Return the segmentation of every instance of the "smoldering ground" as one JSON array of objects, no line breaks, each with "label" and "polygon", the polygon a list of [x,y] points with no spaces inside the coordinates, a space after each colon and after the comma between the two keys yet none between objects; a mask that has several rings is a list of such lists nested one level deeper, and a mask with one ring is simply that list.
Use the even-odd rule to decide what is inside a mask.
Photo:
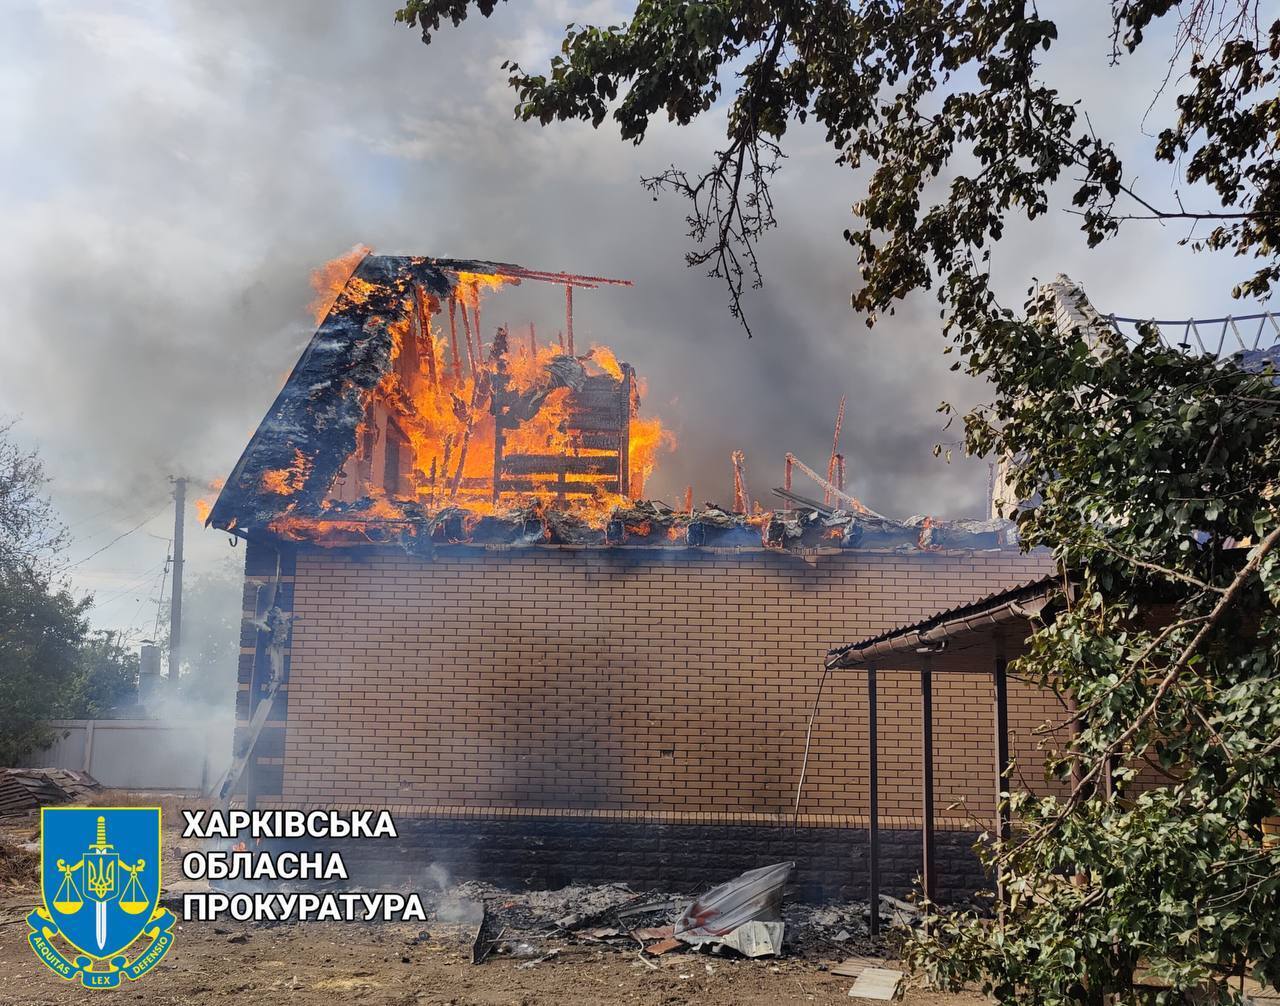
[{"label": "smoldering ground", "polygon": [[[748,490],[767,506],[787,450],[823,467],[838,399],[850,397],[843,441],[852,489],[883,513],[982,514],[986,466],[936,460],[931,446],[957,437],[934,411],[940,399],[970,405],[982,391],[948,370],[933,299],[922,295],[870,332],[847,307],[855,260],[840,236],[858,180],[833,164],[819,132],[796,130],[776,191],[780,226],[762,248],[767,284],[747,301],[757,338],[748,341],[727,311],[721,285],[682,264],[685,207],[675,200],[651,201],[637,180],[674,162],[696,169],[720,137],[719,117],[682,130],[659,124],[639,149],[619,143],[613,129],[515,123],[500,61],[545,62],[566,20],[616,23],[626,10],[616,3],[502,5],[493,21],[473,20],[424,49],[415,33],[392,23],[393,4],[239,0],[210,9],[186,0],[142,0],[90,7],[52,0],[21,0],[0,43],[2,203],[0,411],[22,415],[21,434],[44,451],[57,501],[81,538],[71,556],[77,560],[155,510],[144,530],[167,538],[164,504],[171,472],[208,480],[226,474],[310,334],[308,272],[359,241],[383,251],[475,256],[634,279],[635,289],[585,292],[577,301],[577,339],[607,341],[647,381],[646,409],[664,417],[680,447],[662,460],[646,494],[675,501],[689,483],[698,499],[727,501],[731,494],[730,450],[746,451]],[[1016,229],[1000,263],[1008,267],[1013,302],[1034,276],[1070,271],[1108,308],[1122,298],[1133,313],[1202,309],[1226,290],[1189,254],[1118,247],[1094,258],[1085,255],[1072,218],[1061,216],[1029,237]],[[1083,88],[1102,111],[1131,126],[1149,99],[1125,81],[1152,79],[1152,67],[1129,62]],[[103,569],[100,591],[152,565],[164,544],[135,533],[76,574]],[[1076,21],[1081,55],[1102,65],[1105,27]],[[195,534],[187,542],[193,567],[226,549],[223,536]],[[522,290],[541,326],[555,325],[554,294]],[[107,624],[124,622],[135,607],[132,594],[94,615]],[[514,295],[509,309],[496,301],[485,322],[522,321]]]}]

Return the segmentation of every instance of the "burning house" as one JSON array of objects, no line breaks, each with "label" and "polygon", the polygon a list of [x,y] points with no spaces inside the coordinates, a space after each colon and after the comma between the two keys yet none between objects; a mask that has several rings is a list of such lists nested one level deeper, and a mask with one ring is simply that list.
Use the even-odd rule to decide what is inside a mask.
[{"label": "burning house", "polygon": [[[765,513],[741,497],[729,508],[647,500],[644,486],[671,437],[642,407],[642,379],[606,348],[574,345],[573,293],[620,282],[479,261],[367,255],[338,266],[316,332],[225,484],[206,520],[246,541],[245,607],[238,692],[237,764],[227,789],[259,806],[390,807],[402,836],[386,860],[396,875],[433,862],[508,883],[612,880],[685,886],[779,859],[797,859],[799,887],[810,896],[863,893],[868,797],[866,708],[859,680],[832,690],[815,706],[828,648],[1043,576],[1047,563],[1018,553],[996,524],[882,518],[827,481],[823,504],[784,490],[777,510]],[[952,674],[934,688],[939,893],[961,894],[982,883],[969,846],[992,812],[989,677]],[[918,713],[913,675],[880,674],[879,733],[889,741],[878,779],[886,889],[908,887],[919,851]],[[565,327],[555,339],[487,321],[486,295],[534,281],[565,288]],[[1052,715],[1054,698],[1013,680],[1008,689],[1014,758],[1038,766],[1034,728]]]}]

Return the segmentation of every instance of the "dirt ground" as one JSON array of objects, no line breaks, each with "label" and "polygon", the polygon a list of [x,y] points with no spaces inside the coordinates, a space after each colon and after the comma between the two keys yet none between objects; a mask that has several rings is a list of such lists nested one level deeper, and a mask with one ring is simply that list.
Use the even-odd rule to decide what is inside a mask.
[{"label": "dirt ground", "polygon": [[[825,974],[812,962],[783,960],[776,962],[716,959],[690,952],[658,958],[652,970],[633,954],[598,948],[569,953],[523,970],[513,959],[494,959],[472,967],[467,942],[446,935],[415,945],[413,927],[312,923],[266,930],[181,922],[169,956],[135,986],[114,993],[149,1003],[284,1003],[314,1006],[357,1000],[371,1004],[647,1004],[755,1004],[847,1002],[851,979]],[[0,1002],[33,1006],[84,1003],[85,989],[59,979],[38,962],[25,941],[25,924],[0,928]],[[968,1006],[983,1000],[908,990],[905,1003]],[[7,915],[20,905],[9,903],[2,909]],[[244,935],[243,945],[227,943]]]},{"label": "dirt ground", "polygon": [[[524,934],[510,944],[511,953],[496,952],[479,966],[469,962],[475,927],[432,919],[426,924],[377,925],[319,922],[283,925],[249,925],[231,922],[178,922],[174,945],[162,962],[137,983],[109,993],[127,1000],[161,1004],[176,1003],[284,1003],[306,1006],[356,1001],[371,1004],[622,1004],[750,1004],[868,1002],[848,998],[853,979],[829,974],[826,965],[858,951],[809,945],[802,953],[779,959],[752,960],[683,950],[641,960],[636,943],[529,937],[540,953],[557,950],[548,960],[520,955]],[[11,848],[0,864],[0,1004],[45,1005],[83,1003],[87,993],[78,983],[61,980],[38,961],[27,943],[26,915],[40,901],[33,857],[13,853],[14,848],[36,837],[36,819],[6,821],[0,828],[0,841]],[[910,1006],[977,1006],[981,997],[939,995],[910,983],[903,1001]],[[178,862],[174,836],[166,836],[166,863]]]}]

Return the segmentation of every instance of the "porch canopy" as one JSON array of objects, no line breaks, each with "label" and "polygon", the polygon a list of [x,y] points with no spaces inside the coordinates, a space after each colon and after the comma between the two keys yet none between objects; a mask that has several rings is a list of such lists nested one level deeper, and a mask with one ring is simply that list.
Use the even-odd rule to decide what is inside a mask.
[{"label": "porch canopy", "polygon": [[940,612],[922,620],[828,651],[826,670],[863,670],[867,673],[870,801],[869,891],[871,935],[878,932],[879,870],[878,742],[876,670],[917,671],[920,677],[922,734],[922,875],[925,894],[932,900],[935,890],[932,677],[935,673],[990,673],[994,683],[992,784],[996,797],[995,833],[1007,839],[1011,825],[1000,797],[1006,792],[1009,757],[1007,663],[1026,652],[1027,642],[1035,627],[1034,622],[1051,620],[1064,593],[1062,580],[1049,576]]}]

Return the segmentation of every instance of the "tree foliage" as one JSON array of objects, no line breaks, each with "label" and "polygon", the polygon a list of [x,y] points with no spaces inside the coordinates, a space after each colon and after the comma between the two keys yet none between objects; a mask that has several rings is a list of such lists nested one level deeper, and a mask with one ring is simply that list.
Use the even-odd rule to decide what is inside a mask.
[{"label": "tree foliage", "polygon": [[[727,104],[725,143],[701,173],[674,168],[646,182],[690,199],[691,261],[727,281],[735,314],[746,283],[758,281],[754,245],[774,221],[768,186],[793,123],[817,122],[839,162],[866,172],[845,238],[857,253],[861,282],[851,301],[871,321],[914,291],[934,289],[961,367],[992,382],[994,401],[964,417],[968,451],[1017,458],[1015,489],[1033,504],[1017,515],[1024,544],[1047,547],[1075,582],[1068,611],[1038,629],[1018,670],[1078,703],[1081,729],[1050,767],[1070,782],[1066,797],[1010,796],[1020,826],[1009,844],[989,850],[1004,872],[1010,900],[999,915],[949,914],[911,952],[944,985],[980,981],[1004,1003],[1134,1002],[1134,970],[1145,965],[1171,982],[1170,1002],[1204,982],[1223,1000],[1232,994],[1220,978],[1247,966],[1280,983],[1280,848],[1264,844],[1261,822],[1280,813],[1280,512],[1280,394],[1273,373],[1168,349],[1149,331],[1135,347],[1097,325],[1068,330],[1045,320],[1046,306],[1035,297],[1019,313],[997,304],[988,271],[991,250],[1014,218],[1040,219],[1065,191],[1090,246],[1105,241],[1129,220],[1184,221],[1180,239],[1202,250],[1226,250],[1247,265],[1236,296],[1265,296],[1280,277],[1280,99],[1277,95],[1280,23],[1260,23],[1258,0],[1112,0],[1111,49],[1118,60],[1155,37],[1170,41],[1170,75],[1151,90],[1173,89],[1174,118],[1159,129],[1150,148],[1182,181],[1163,204],[1139,190],[1110,139],[1096,134],[1074,98],[1043,83],[1042,66],[1054,56],[1058,25],[1025,0],[814,0],[686,2],[639,0],[628,23],[605,27],[569,25],[559,52],[540,73],[507,63],[521,120],[615,122],[622,138],[639,144],[658,115],[682,125]],[[446,24],[497,11],[496,0],[407,0],[397,16],[430,40]]]},{"label": "tree foliage", "polygon": [[[1034,220],[1047,212],[1055,182],[1071,185],[1071,204],[1091,245],[1115,233],[1123,219],[1140,216],[1213,225],[1197,243],[1261,260],[1237,293],[1264,295],[1278,277],[1272,255],[1280,239],[1280,180],[1272,141],[1280,121],[1275,95],[1280,21],[1263,31],[1257,24],[1258,0],[1198,0],[1185,12],[1171,0],[1112,0],[1115,59],[1139,47],[1156,20],[1178,16],[1178,55],[1187,55],[1176,120],[1160,131],[1151,154],[1180,168],[1188,185],[1205,185],[1222,207],[1157,206],[1133,187],[1112,142],[1095,134],[1074,99],[1041,82],[1038,72],[1058,38],[1057,24],[1024,0],[967,3],[950,0],[815,0],[687,2],[644,0],[628,23],[606,27],[571,25],[547,70],[536,72],[507,63],[518,118],[542,122],[579,119],[599,126],[612,117],[623,139],[639,144],[657,115],[683,125],[717,107],[730,80],[725,143],[706,170],[690,174],[676,167],[646,181],[652,188],[673,190],[690,200],[691,264],[706,264],[729,284],[732,309],[739,314],[744,281],[759,281],[754,244],[774,223],[768,185],[792,123],[819,123],[839,163],[870,172],[845,237],[857,252],[863,285],[853,294],[853,305],[872,319],[915,289],[940,284],[962,327],[978,322],[947,291],[962,280],[972,311],[992,307],[981,263],[1014,214]],[[431,39],[447,20],[458,25],[472,9],[489,17],[495,0],[408,0],[396,15]]]},{"label": "tree foliage", "polygon": [[89,633],[87,617],[92,598],[76,599],[52,569],[67,536],[46,493],[46,478],[38,454],[18,447],[10,435],[12,424],[0,424],[0,766],[15,764],[29,752],[53,739],[45,721],[58,718],[99,716],[128,698],[136,681],[137,659],[124,652],[111,636]]},{"label": "tree foliage", "polygon": [[[1018,515],[1023,545],[1050,548],[1074,581],[1068,608],[1037,629],[1019,673],[1076,701],[1081,730],[1049,767],[1068,787],[1064,797],[1011,797],[1020,828],[1010,843],[987,850],[1007,878],[1011,902],[997,925],[970,912],[953,915],[915,942],[911,953],[944,987],[979,981],[1002,1002],[1101,1003],[1108,992],[1138,1002],[1131,984],[1140,965],[1181,991],[1207,986],[1229,995],[1222,979],[1249,966],[1270,983],[1280,983],[1280,844],[1267,848],[1261,826],[1280,813],[1280,522],[1274,496],[1280,481],[1280,392],[1274,372],[1170,349],[1150,330],[1136,346],[1101,322],[1074,328],[1011,321],[972,352],[969,361],[995,384],[995,402],[966,416],[966,445],[971,452],[1016,457],[1014,495],[1039,501]],[[1028,304],[1032,320],[1051,314],[1046,292]]]},{"label": "tree foliage", "polygon": [[71,714],[73,697],[81,685],[82,665],[80,648],[86,631],[87,601],[76,601],[67,590],[53,585],[45,574],[24,568],[0,567],[0,765],[11,765],[51,738],[44,721]]},{"label": "tree foliage", "polygon": [[66,530],[58,519],[45,492],[46,478],[41,460],[36,452],[20,448],[11,435],[13,421],[0,421],[0,567],[8,570],[45,568],[48,561],[66,542]]},{"label": "tree foliage", "polygon": [[121,645],[115,632],[97,631],[88,634],[79,647],[80,669],[75,685],[68,694],[66,715],[73,718],[100,718],[108,716],[119,707],[136,703],[140,660],[139,652]]}]

